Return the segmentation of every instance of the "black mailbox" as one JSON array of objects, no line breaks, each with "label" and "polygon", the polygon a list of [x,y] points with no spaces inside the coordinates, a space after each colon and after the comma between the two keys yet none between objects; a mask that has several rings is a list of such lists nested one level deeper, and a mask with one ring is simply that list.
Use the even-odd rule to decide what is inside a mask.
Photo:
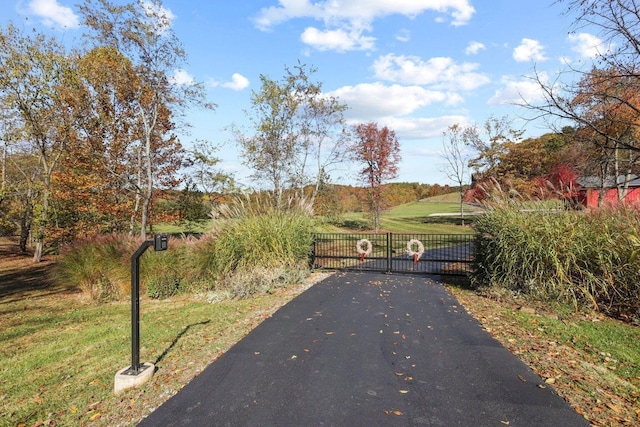
[{"label": "black mailbox", "polygon": [[155,235],[154,238],[154,250],[157,251],[163,251],[168,249],[168,236],[166,235]]}]

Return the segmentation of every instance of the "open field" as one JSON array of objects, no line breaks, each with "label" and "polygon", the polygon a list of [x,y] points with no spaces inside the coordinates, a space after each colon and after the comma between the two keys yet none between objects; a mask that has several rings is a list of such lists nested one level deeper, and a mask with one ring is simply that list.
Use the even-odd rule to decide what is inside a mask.
[{"label": "open field", "polygon": [[[474,232],[468,225],[460,227],[460,219],[458,215],[460,211],[460,205],[456,202],[437,202],[430,199],[413,202],[394,207],[382,213],[381,220],[381,232],[412,233],[453,234],[466,233]],[[367,213],[344,213],[344,223],[347,228],[354,228],[362,232],[365,224],[369,224]],[[476,211],[480,208],[465,205],[465,212]],[[433,214],[453,214],[452,216],[440,217],[434,217]],[[326,230],[330,232],[339,232],[335,230]]]},{"label": "open field", "polygon": [[[437,196],[397,206],[383,212],[381,219],[381,232],[414,233],[430,233],[455,234],[472,232],[471,227],[460,227],[460,218],[454,214],[460,214],[459,196],[456,192],[445,195]],[[343,222],[341,226],[333,224],[321,224],[319,231],[326,232],[338,232],[361,231],[368,226],[367,214],[360,212],[343,213]],[[186,232],[184,226],[172,224],[158,224],[154,226],[154,232],[176,235]],[[210,231],[212,227],[212,221],[204,221],[188,231],[198,234]],[[476,212],[482,209],[472,205],[464,204],[465,213]],[[430,216],[434,214],[447,214],[451,216],[437,218]]]}]

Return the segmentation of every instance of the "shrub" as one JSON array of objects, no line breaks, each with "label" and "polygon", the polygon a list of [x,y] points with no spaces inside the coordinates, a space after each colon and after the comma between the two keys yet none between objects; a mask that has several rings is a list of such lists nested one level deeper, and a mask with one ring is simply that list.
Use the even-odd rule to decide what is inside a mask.
[{"label": "shrub", "polygon": [[[143,242],[139,238],[121,234],[110,234],[108,235],[97,235],[77,240],[71,244],[64,246],[54,275],[58,281],[76,284],[95,303],[120,299],[130,294],[131,286],[131,256]],[[190,246],[186,243],[186,239],[171,239],[169,245],[171,250],[159,252],[147,250],[140,260],[140,292],[154,298],[165,298],[179,293],[201,288],[204,284],[200,282],[194,277],[188,264]]]},{"label": "shrub", "polygon": [[485,216],[478,218],[475,227],[478,233],[475,262],[476,266],[472,279],[475,285],[496,285],[545,300],[557,299],[570,302],[577,306],[596,308],[616,317],[640,320],[640,303],[638,299],[640,286],[640,271],[635,257],[640,247],[640,216],[637,211],[621,209],[615,210],[604,210],[588,213],[570,211],[560,212],[535,212],[523,213],[515,206],[498,205],[492,207]]},{"label": "shrub", "polygon": [[[149,250],[143,255],[140,264],[141,293],[145,291],[150,298],[165,298],[181,293],[195,293],[218,289],[237,297],[244,297],[257,292],[269,292],[278,287],[298,282],[306,275],[312,242],[312,212],[307,201],[290,199],[285,207],[275,206],[267,199],[258,200],[238,199],[235,204],[219,207],[216,229],[211,233],[197,238],[171,239],[168,251],[156,252]],[[142,242],[138,239],[127,236],[113,234],[93,237],[77,241],[64,248],[58,268],[58,279],[77,284],[95,301],[118,299],[130,293],[130,257]]]},{"label": "shrub", "polygon": [[[282,282],[279,278],[293,271],[306,270],[311,249],[313,224],[310,207],[307,202],[290,200],[285,209],[275,206],[267,200],[253,200],[245,198],[236,200],[234,204],[219,207],[216,213],[217,223],[212,235],[203,238],[194,253],[194,257],[197,270],[204,276],[216,278],[219,286],[236,289],[235,295],[242,296],[254,293],[256,289],[270,288],[264,281],[264,276],[275,277],[268,281],[277,287]],[[247,290],[238,290],[238,285],[242,282],[246,283]],[[267,269],[279,272],[267,275],[263,274]]]},{"label": "shrub", "polygon": [[151,298],[158,299],[162,299],[170,297],[176,295],[180,290],[180,279],[176,277],[155,277],[149,281],[146,287],[146,291],[147,295]]},{"label": "shrub", "polygon": [[61,256],[54,273],[57,280],[61,282],[77,284],[83,292],[87,294],[91,300],[98,302],[114,300],[128,294],[130,289],[129,268],[125,254],[132,254],[139,242],[134,238],[128,236],[113,234],[108,235],[98,235],[76,240],[72,243],[62,247]]}]

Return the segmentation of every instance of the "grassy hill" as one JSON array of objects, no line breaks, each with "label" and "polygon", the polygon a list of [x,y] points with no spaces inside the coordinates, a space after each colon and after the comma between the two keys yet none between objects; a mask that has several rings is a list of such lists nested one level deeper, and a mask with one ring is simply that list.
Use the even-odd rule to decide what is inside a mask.
[{"label": "grassy hill", "polygon": [[[382,213],[380,232],[413,233],[455,234],[462,233],[469,233],[473,230],[468,226],[461,227],[459,218],[454,214],[459,214],[460,210],[459,197],[458,193],[449,193],[395,206]],[[360,212],[349,212],[342,215],[341,221],[320,224],[318,232],[341,232],[370,231],[370,222],[366,213]],[[205,233],[211,230],[212,224],[210,220],[193,226],[191,230],[187,230],[184,225],[160,224],[155,226],[154,231],[176,235],[188,232]],[[465,205],[465,212],[476,211],[480,209],[473,206]],[[433,214],[450,214],[443,217],[434,217]]]},{"label": "grassy hill", "polygon": [[[381,232],[450,234],[467,233],[473,232],[472,228],[467,225],[461,227],[459,218],[456,214],[460,214],[460,207],[456,192],[448,195],[434,197],[400,205],[383,212],[381,219]],[[366,228],[369,223],[366,213],[359,212],[344,214],[344,226],[342,231],[362,230]],[[478,211],[477,207],[465,205],[465,212]],[[450,214],[446,216],[435,216],[438,214]]]}]

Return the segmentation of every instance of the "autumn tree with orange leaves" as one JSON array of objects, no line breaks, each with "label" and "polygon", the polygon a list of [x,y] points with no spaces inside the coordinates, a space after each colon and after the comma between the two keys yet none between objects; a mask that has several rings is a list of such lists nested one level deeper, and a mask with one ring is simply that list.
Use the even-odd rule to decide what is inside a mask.
[{"label": "autumn tree with orange leaves", "polygon": [[593,66],[588,70],[570,68],[565,72],[575,77],[568,83],[559,79],[548,82],[542,74],[535,77],[544,96],[544,101],[526,106],[538,116],[544,116],[552,120],[558,118],[560,123],[573,122],[576,130],[576,137],[586,149],[584,156],[594,158],[590,170],[598,170],[603,184],[606,177],[622,175],[628,177],[618,185],[619,198],[624,198],[625,186],[631,175],[639,170],[640,145],[638,137],[640,133],[640,38],[640,2],[636,0],[601,1],[597,0],[557,0],[566,6],[567,14],[575,16],[574,29],[581,31],[587,30],[600,38],[598,45],[593,47],[597,52]]},{"label": "autumn tree with orange leaves", "polygon": [[399,142],[394,131],[386,127],[378,128],[378,124],[374,122],[359,124],[354,127],[355,140],[351,152],[351,159],[365,167],[359,172],[359,178],[367,187],[367,206],[372,216],[375,232],[379,230],[381,213],[385,207],[385,185],[388,181],[397,177],[398,173],[398,165],[401,159]]},{"label": "autumn tree with orange leaves", "polygon": [[129,104],[136,120],[137,134],[134,162],[136,166],[134,179],[129,181],[135,192],[133,211],[130,220],[130,235],[139,230],[140,237],[145,237],[149,225],[155,186],[159,184],[158,172],[174,172],[177,167],[170,156],[181,151],[181,146],[173,133],[180,124],[187,106],[197,106],[212,110],[215,106],[205,100],[204,86],[196,81],[184,83],[173,80],[174,71],[186,63],[186,54],[172,28],[171,18],[159,0],[153,0],[122,5],[105,0],[86,0],[79,8],[85,24],[91,30],[86,36],[96,45],[115,49],[129,61],[137,79]]}]

